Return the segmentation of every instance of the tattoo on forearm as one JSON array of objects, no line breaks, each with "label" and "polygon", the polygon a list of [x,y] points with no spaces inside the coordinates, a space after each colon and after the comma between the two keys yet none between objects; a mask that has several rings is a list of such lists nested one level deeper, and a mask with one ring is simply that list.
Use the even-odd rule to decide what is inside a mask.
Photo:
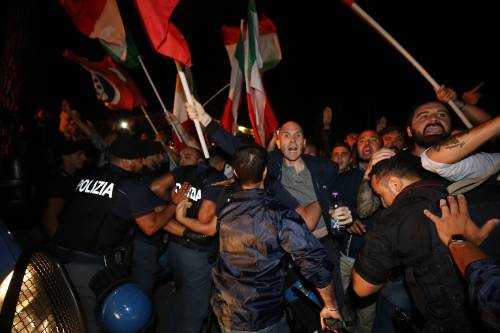
[{"label": "tattoo on forearm", "polygon": [[371,188],[369,182],[365,180],[361,184],[358,191],[357,200],[357,210],[359,217],[364,218],[371,216],[380,206],[380,201],[374,193]]},{"label": "tattoo on forearm", "polygon": [[467,143],[459,138],[461,137],[467,133],[469,132],[467,131],[461,133],[443,140],[435,145],[434,146],[434,151],[439,152],[442,148],[446,149],[450,149],[457,148],[457,147],[461,148]]}]

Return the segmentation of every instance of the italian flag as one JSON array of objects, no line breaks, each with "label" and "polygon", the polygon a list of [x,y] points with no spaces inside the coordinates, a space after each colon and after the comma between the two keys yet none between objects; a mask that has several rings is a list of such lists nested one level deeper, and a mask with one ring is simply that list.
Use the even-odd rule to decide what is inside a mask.
[{"label": "italian flag", "polygon": [[125,30],[116,0],[88,0],[84,1],[78,0],[59,0],[62,5],[79,31],[89,37],[94,39],[98,39],[105,49],[112,55],[115,60],[126,65],[131,65],[134,63],[132,58],[138,56],[134,46],[130,55],[128,50]]},{"label": "italian flag", "polygon": [[232,27],[224,26],[222,29],[224,42],[231,66],[231,72],[229,94],[221,120],[221,123],[225,130],[234,134],[236,131],[238,112],[239,107],[241,103],[241,90],[243,82],[244,58],[244,44],[241,29],[237,27]]},{"label": "italian flag", "polygon": [[265,145],[267,139],[271,137],[273,131],[278,127],[278,123],[265,92],[261,74],[263,67],[263,60],[260,52],[258,15],[256,9],[255,0],[250,0],[248,8],[248,17],[247,36],[245,45],[244,68],[248,108],[249,108],[249,116],[254,132],[255,142],[261,145]]},{"label": "italian flag", "polygon": [[[173,139],[174,143],[179,150],[188,146],[190,141],[195,140],[192,138],[196,137],[195,125],[189,118],[185,110],[185,104],[187,101],[185,95],[179,76],[177,74],[174,98],[174,103],[172,108],[172,112],[179,122],[183,129],[179,129],[175,123],[171,125],[176,127],[178,131],[174,131]],[[194,93],[194,87],[192,75],[189,67],[181,65],[189,83],[190,91]]]},{"label": "italian flag", "polygon": [[[231,66],[231,73],[229,94],[221,121],[224,128],[229,132],[235,133],[237,124],[238,109],[241,104],[241,89],[244,78],[243,74],[244,68],[244,46],[243,35],[240,27],[230,26],[223,26],[222,30],[224,42]],[[259,32],[260,52],[263,63],[263,71],[266,71],[276,66],[281,60],[282,56],[276,28],[273,22],[266,15],[261,15],[259,22]]]}]

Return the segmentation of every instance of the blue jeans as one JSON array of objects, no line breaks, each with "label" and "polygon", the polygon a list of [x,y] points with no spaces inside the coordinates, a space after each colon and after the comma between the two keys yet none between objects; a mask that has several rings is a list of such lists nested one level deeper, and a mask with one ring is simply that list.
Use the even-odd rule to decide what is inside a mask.
[{"label": "blue jeans", "polygon": [[208,263],[208,252],[188,248],[175,242],[169,242],[167,253],[174,277],[175,285],[175,294],[172,308],[168,315],[165,332],[174,333],[182,332],[191,333],[199,333],[202,327],[204,320],[208,317],[209,311],[209,300],[211,292],[212,281],[211,270],[213,265]]},{"label": "blue jeans", "polygon": [[224,327],[219,323],[220,328],[222,333],[289,333],[289,328],[287,323],[285,317],[284,317],[274,324],[258,331],[235,330],[229,329]]}]

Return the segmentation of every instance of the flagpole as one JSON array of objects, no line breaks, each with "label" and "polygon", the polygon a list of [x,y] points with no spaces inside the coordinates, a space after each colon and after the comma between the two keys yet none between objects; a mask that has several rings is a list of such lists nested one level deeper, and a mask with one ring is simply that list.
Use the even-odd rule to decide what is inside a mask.
[{"label": "flagpole", "polygon": [[202,105],[204,107],[216,97],[221,93],[227,88],[230,86],[230,83],[229,83],[224,86],[212,96]]},{"label": "flagpole", "polygon": [[[414,57],[409,54],[405,48],[401,45],[382,27],[368,14],[359,6],[352,0],[342,0],[347,5],[361,18],[385,39],[411,63],[420,73],[432,86],[436,91],[440,86],[428,72],[418,63]],[[472,128],[472,125],[460,108],[456,105],[454,101],[450,99],[447,103],[451,107],[466,126],[468,128]]]},{"label": "flagpole", "polygon": [[[142,56],[138,55],[140,56],[137,57],[146,76],[161,106],[164,113],[167,114],[168,111],[165,106],[161,97],[158,92],[154,83],[142,59]],[[169,121],[169,125],[171,125],[175,133],[181,142],[183,142],[182,138],[176,128]]]},{"label": "flagpole", "polygon": [[[194,103],[189,87],[185,74],[180,63],[176,59],[175,62],[181,82],[183,87],[186,98],[188,102],[191,106],[194,106]],[[195,118],[194,122],[204,156],[204,157],[208,159],[210,157],[204,137],[199,120]]]},{"label": "flagpole", "polygon": [[140,107],[143,112],[145,117],[148,121],[154,132],[156,136],[160,141],[160,143],[172,162],[175,163],[175,161],[172,156],[170,151],[160,135],[156,127],[150,118],[149,115],[142,104]]},{"label": "flagpole", "polygon": [[156,127],[150,118],[149,115],[143,105],[140,105],[141,110],[142,110],[145,117],[153,130],[155,134],[160,140],[161,145],[162,145],[166,152],[168,151],[167,148],[167,147],[163,140],[159,135],[159,133]]}]

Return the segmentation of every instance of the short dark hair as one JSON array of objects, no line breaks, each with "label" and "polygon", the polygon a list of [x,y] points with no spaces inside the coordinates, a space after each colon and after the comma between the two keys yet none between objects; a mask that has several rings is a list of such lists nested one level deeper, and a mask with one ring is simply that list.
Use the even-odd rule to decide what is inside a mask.
[{"label": "short dark hair", "polygon": [[397,126],[387,126],[385,127],[379,131],[379,134],[381,137],[389,133],[393,132],[397,132],[402,136],[404,137],[404,132],[401,127]]},{"label": "short dark hair", "polygon": [[352,155],[352,151],[350,147],[347,143],[343,142],[337,142],[333,145],[332,150],[338,147],[342,147],[346,148]]},{"label": "short dark hair", "polygon": [[419,173],[415,164],[411,162],[408,158],[400,154],[396,154],[396,155],[390,158],[382,160],[373,166],[370,176],[375,176],[379,180],[386,176],[394,176],[407,179],[420,178]]},{"label": "short dark hair", "polygon": [[254,144],[249,144],[238,148],[232,160],[232,166],[237,175],[238,182],[242,185],[249,184],[254,184],[259,182],[262,180],[264,171],[267,165],[267,151],[261,146]]}]

